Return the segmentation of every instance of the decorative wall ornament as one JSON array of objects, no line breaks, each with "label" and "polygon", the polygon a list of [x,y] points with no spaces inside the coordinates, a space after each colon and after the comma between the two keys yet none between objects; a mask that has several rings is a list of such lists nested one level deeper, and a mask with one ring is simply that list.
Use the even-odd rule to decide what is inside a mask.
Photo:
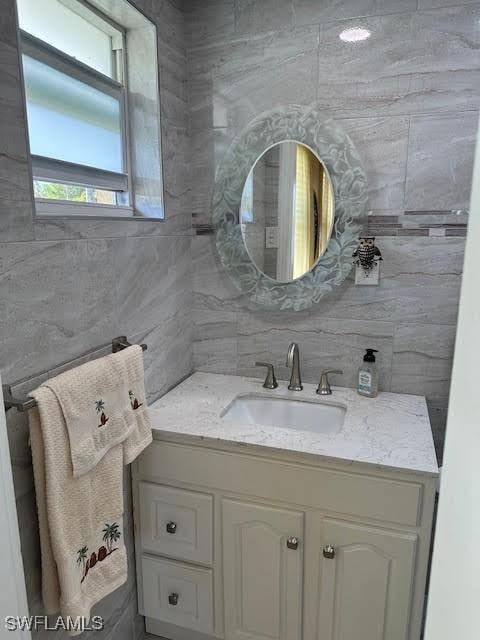
[{"label": "decorative wall ornament", "polygon": [[375,237],[369,236],[359,238],[358,248],[354,251],[353,256],[355,258],[354,265],[361,267],[366,277],[368,277],[377,266],[377,262],[383,259],[380,249],[375,245]]},{"label": "decorative wall ornament", "polygon": [[[233,142],[217,172],[212,202],[212,221],[216,230],[216,245],[222,264],[238,288],[249,297],[253,303],[268,309],[301,311],[310,307],[343,282],[353,267],[352,256],[366,223],[367,179],[357,152],[349,137],[330,119],[325,118],[317,109],[298,106],[288,106],[263,113],[252,121]],[[301,142],[310,147],[322,161],[328,170],[333,187],[335,199],[335,217],[334,228],[326,252],[309,272],[294,281],[285,283],[274,281],[257,269],[251,260],[245,246],[239,221],[239,212],[244,184],[255,161],[268,147],[285,140]]]}]

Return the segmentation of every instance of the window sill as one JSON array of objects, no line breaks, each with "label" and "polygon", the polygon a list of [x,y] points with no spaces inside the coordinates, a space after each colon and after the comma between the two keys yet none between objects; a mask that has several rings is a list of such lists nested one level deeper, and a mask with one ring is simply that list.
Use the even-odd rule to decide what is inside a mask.
[{"label": "window sill", "polygon": [[43,220],[58,219],[111,220],[131,220],[136,221],[147,220],[151,221],[164,222],[164,218],[152,217],[148,217],[137,215],[132,207],[109,205],[104,205],[92,203],[87,204],[57,200],[58,201],[51,200],[35,199],[35,220],[38,222]]},{"label": "window sill", "polygon": [[65,217],[78,216],[91,218],[92,217],[133,217],[134,212],[132,207],[109,205],[105,205],[93,203],[82,203],[59,200],[55,200],[35,199],[35,209],[37,217],[51,216],[56,217]]}]

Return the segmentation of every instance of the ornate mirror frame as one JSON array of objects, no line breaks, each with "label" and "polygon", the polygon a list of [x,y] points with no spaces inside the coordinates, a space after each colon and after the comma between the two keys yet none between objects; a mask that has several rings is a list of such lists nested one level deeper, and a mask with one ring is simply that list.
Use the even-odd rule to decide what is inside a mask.
[{"label": "ornate mirror frame", "polygon": [[[300,311],[310,307],[337,286],[341,284],[351,271],[353,264],[352,256],[365,225],[367,197],[367,180],[358,154],[350,138],[330,119],[326,119],[315,109],[298,106],[289,106],[264,113],[254,119],[232,143],[217,173],[212,202],[212,219],[216,232],[216,244],[221,262],[235,284],[255,304],[267,309]],[[310,271],[294,281],[285,283],[278,282],[263,274],[252,262],[244,242],[239,219],[239,214],[244,185],[252,166],[263,152],[274,144],[287,140],[291,140],[303,143],[314,151],[326,167],[330,176],[335,198],[335,217],[333,231],[326,251]]]}]

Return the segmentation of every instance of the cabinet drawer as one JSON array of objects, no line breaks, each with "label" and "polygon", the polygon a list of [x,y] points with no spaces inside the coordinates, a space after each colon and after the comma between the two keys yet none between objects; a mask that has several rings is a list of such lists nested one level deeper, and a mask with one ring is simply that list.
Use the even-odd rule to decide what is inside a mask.
[{"label": "cabinet drawer", "polygon": [[140,503],[140,529],[142,549],[144,551],[211,565],[212,557],[213,500],[211,495],[182,490],[161,485],[141,482],[139,487]]},{"label": "cabinet drawer", "polygon": [[142,556],[142,568],[145,616],[187,628],[210,634],[213,630],[213,587],[212,570],[204,568],[188,566],[178,562]]}]

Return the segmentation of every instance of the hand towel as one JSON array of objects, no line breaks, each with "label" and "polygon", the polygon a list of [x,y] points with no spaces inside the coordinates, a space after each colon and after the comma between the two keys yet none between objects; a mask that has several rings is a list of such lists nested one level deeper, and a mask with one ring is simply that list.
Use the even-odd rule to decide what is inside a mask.
[{"label": "hand towel", "polygon": [[131,462],[152,439],[144,386],[143,354],[140,345],[133,345],[121,351],[86,363],[51,379],[44,384],[54,393],[62,409],[69,437],[73,475],[77,477],[92,470],[107,452],[117,444],[124,442],[124,454],[125,464]]},{"label": "hand towel", "polygon": [[89,621],[91,607],[124,583],[127,577],[127,559],[123,530],[123,444],[112,446],[92,470],[78,477],[74,477],[67,429],[63,412],[53,391],[44,385],[32,393],[39,406],[29,412],[30,432],[41,544],[42,580],[44,603],[48,613],[60,612],[65,619],[69,616],[75,620],[78,615]]}]

